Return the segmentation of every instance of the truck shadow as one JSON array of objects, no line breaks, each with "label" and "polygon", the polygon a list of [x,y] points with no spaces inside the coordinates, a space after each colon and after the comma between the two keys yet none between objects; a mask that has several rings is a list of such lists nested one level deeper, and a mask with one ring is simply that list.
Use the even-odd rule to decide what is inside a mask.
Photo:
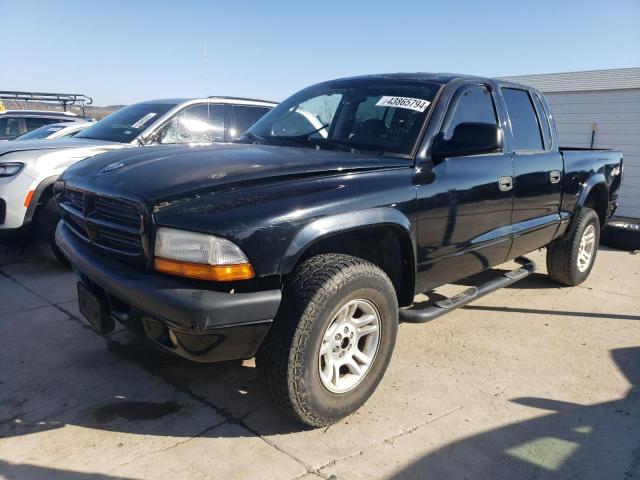
[{"label": "truck shadow", "polygon": [[501,307],[471,305],[464,306],[463,308],[468,310],[487,311],[514,313],[534,314],[541,315],[550,315],[571,316],[591,318],[600,318],[626,320],[640,320],[640,316],[625,314],[615,314],[596,312],[562,311],[562,310],[531,309],[525,308]]},{"label": "truck shadow", "polygon": [[[44,385],[35,387],[26,385],[9,397],[0,394],[0,439],[41,433],[70,425],[93,429],[144,435],[178,437],[255,436],[258,428],[261,435],[282,434],[308,430],[280,411],[262,389],[252,362],[233,361],[213,364],[199,364],[159,351],[145,339],[122,330],[107,341],[107,348],[102,347],[74,352],[65,372],[52,374],[55,379],[65,377],[74,380],[60,382],[43,380]],[[102,395],[72,408],[61,402],[71,396],[83,397],[95,377],[96,366],[107,375],[96,388]],[[163,391],[162,395],[145,395],[143,385],[132,383],[128,370],[133,369],[139,372],[138,366],[151,375],[140,378],[149,383],[149,391]],[[217,423],[226,423],[244,428],[216,429],[202,433],[207,427]],[[43,403],[47,405],[57,403],[63,406],[40,408]],[[251,416],[251,427],[244,422]],[[32,397],[34,390],[44,392]],[[3,383],[10,389],[11,381]],[[194,419],[204,423],[194,423]]]},{"label": "truck shadow", "polygon": [[[87,373],[99,362],[111,362],[115,365],[109,369],[108,387],[102,400],[88,402],[84,408],[20,414],[22,406],[14,406],[12,418],[0,422],[0,437],[37,434],[69,425],[92,429],[142,435],[186,438],[197,436],[208,438],[235,438],[286,434],[307,430],[279,412],[262,391],[254,367],[246,362],[229,362],[222,364],[196,364],[158,351],[145,341],[134,337],[118,338],[123,332],[110,339],[106,353],[96,349],[73,355],[73,362],[66,374],[75,381],[60,386],[74,391],[65,393],[82,395],[88,382]],[[640,346],[611,351],[615,364],[633,386],[625,397],[591,405],[583,405],[543,398],[515,398],[512,402],[551,413],[540,417],[512,424],[457,441],[427,455],[390,477],[404,479],[436,478],[440,480],[464,478],[473,479],[495,479],[534,478],[544,480],[571,478],[636,478],[640,471]],[[0,464],[0,474],[8,478],[105,478],[111,477],[36,466],[8,459]],[[152,401],[144,401],[134,393],[140,391],[140,385],[132,385],[126,371],[139,367],[150,373],[149,388],[158,379],[171,387],[164,396],[152,396]],[[220,414],[224,425],[207,430],[216,420],[194,426],[194,420],[206,420],[209,411],[212,417]],[[357,428],[357,422],[332,428]],[[114,355],[125,361],[113,362]],[[52,398],[59,392],[50,389]]]},{"label": "truck shadow", "polygon": [[35,479],[58,480],[129,480],[121,476],[117,477],[113,476],[95,473],[75,472],[71,470],[45,467],[23,463],[16,463],[0,460],[0,477],[8,479]]},{"label": "truck shadow", "polygon": [[450,444],[423,457],[389,477],[397,480],[409,479],[436,478],[440,480],[465,478],[503,480],[522,479],[555,480],[571,478],[588,479],[611,479],[640,478],[640,347],[615,349],[610,353],[616,365],[632,385],[626,397],[591,405],[583,405],[545,398],[515,398],[512,402],[552,413],[534,419],[516,423],[475,435]]}]

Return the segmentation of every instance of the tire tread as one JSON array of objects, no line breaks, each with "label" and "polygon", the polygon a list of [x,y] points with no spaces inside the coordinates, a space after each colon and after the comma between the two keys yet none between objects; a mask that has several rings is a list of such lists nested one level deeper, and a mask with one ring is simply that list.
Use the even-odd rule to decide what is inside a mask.
[{"label": "tire tread", "polygon": [[355,275],[374,275],[384,280],[393,292],[393,285],[384,271],[369,262],[359,258],[341,254],[321,254],[304,261],[285,284],[283,292],[283,304],[267,338],[258,353],[256,360],[260,378],[265,389],[280,406],[306,424],[317,427],[325,426],[336,422],[335,418],[322,416],[308,407],[308,393],[303,382],[295,381],[301,377],[303,368],[301,348],[309,342],[310,333],[320,305],[320,300],[329,296]]},{"label": "tire tread", "polygon": [[596,248],[591,266],[584,276],[575,267],[574,251],[578,248],[582,233],[588,224],[595,220],[596,224],[596,231],[599,231],[599,222],[598,217],[595,211],[587,207],[580,208],[577,220],[571,231],[547,246],[546,264],[549,277],[553,280],[561,284],[569,286],[574,286],[579,284],[586,279],[595,261],[595,257],[597,253],[597,246],[598,234],[596,237]]}]

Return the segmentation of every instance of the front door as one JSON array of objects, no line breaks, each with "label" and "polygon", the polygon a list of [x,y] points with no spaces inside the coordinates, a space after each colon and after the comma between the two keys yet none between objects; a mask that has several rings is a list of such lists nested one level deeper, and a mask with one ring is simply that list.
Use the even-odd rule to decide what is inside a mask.
[{"label": "front door", "polygon": [[512,152],[515,167],[513,220],[514,238],[512,250],[509,257],[513,258],[528,253],[549,243],[557,230],[560,220],[559,216],[562,184],[563,161],[551,133],[549,117],[538,93],[522,89],[502,87],[500,90],[510,122],[510,129]]},{"label": "front door", "polygon": [[[505,261],[511,246],[512,235],[511,220],[513,193],[513,163],[506,146],[502,152],[449,158],[445,158],[427,172],[416,173],[418,224],[417,246],[418,268],[416,283],[416,291],[426,291],[440,284],[447,283],[476,273]],[[492,123],[498,124],[495,93],[489,85],[472,82],[459,87],[452,97],[440,130],[448,140],[458,124],[468,122]]]}]

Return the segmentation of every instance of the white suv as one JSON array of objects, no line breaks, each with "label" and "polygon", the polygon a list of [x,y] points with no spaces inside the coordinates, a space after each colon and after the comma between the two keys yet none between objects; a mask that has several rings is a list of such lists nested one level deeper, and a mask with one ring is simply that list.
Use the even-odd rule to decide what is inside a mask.
[{"label": "white suv", "polygon": [[64,261],[54,242],[54,232],[59,218],[52,192],[54,182],[67,167],[83,159],[117,148],[164,144],[227,142],[233,141],[248,129],[256,120],[276,106],[276,102],[232,97],[211,97],[202,99],[173,99],[142,102],[128,106],[104,118],[70,139],[0,142],[0,239],[15,237],[24,238],[26,233],[33,236],[42,254],[52,260]]}]

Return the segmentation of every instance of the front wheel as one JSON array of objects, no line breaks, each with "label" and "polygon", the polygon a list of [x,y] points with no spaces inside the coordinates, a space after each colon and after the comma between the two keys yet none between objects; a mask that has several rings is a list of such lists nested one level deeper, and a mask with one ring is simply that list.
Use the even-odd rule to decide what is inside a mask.
[{"label": "front wheel", "polygon": [[60,217],[55,200],[52,196],[44,204],[40,206],[36,212],[36,217],[34,218],[35,228],[34,232],[35,236],[35,244],[41,256],[52,262],[65,266],[69,266],[68,261],[56,244],[55,239],[55,233]]},{"label": "front wheel", "polygon": [[397,333],[398,309],[395,291],[389,278],[381,269],[367,261],[346,255],[326,254],[310,258],[301,264],[286,283],[283,293],[283,304],[266,339],[257,355],[256,362],[263,385],[279,405],[301,422],[313,427],[327,426],[356,411],[371,395],[382,378],[391,357]]},{"label": "front wheel", "polygon": [[582,207],[579,212],[574,228],[562,238],[554,241],[547,248],[547,268],[550,278],[559,283],[570,286],[574,286],[584,282],[589,275],[595,261],[598,249],[600,234],[600,225],[599,218],[593,209]]}]

